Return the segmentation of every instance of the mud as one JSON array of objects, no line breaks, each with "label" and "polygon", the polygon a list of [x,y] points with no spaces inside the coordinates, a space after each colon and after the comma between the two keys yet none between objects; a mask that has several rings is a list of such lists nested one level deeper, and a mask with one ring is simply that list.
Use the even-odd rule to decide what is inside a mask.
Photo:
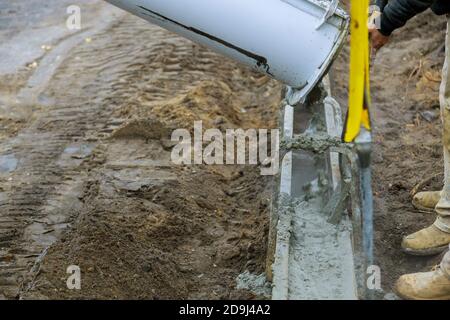
[{"label": "mud", "polygon": [[[420,183],[427,180],[420,190],[438,190],[442,187],[443,167],[441,136],[442,127],[439,118],[439,103],[438,94],[441,77],[440,73],[444,60],[445,18],[427,12],[410,21],[404,29],[395,32],[389,44],[378,53],[372,71],[373,119],[375,127],[375,142],[373,160],[373,174],[375,209],[375,263],[381,267],[383,288],[388,294],[400,275],[413,272],[426,271],[439,262],[440,257],[412,257],[402,253],[400,246],[402,237],[429,225],[434,221],[435,215],[418,212],[411,204],[412,195],[411,191]],[[338,99],[342,106],[346,105],[346,94],[348,79],[348,46],[334,65],[333,76],[334,90]]]},{"label": "mud", "polygon": [[[167,135],[175,128],[193,129],[193,121],[203,120],[203,128],[276,128],[282,87],[276,82],[245,69],[203,48],[127,14],[109,14],[112,7],[100,1],[90,1],[80,7],[87,12],[88,35],[82,31],[49,40],[41,38],[39,45],[50,45],[51,49],[17,63],[18,69],[1,74],[0,130],[0,297],[11,299],[159,299],[178,298],[185,299],[254,298],[258,295],[237,285],[236,278],[243,272],[263,274],[267,240],[271,178],[261,176],[258,166],[173,166],[170,160],[171,145]],[[28,27],[39,35],[48,27],[65,25],[65,2],[53,2],[64,20],[49,14]],[[81,267],[81,290],[69,290],[66,285],[67,269],[71,264]],[[101,23],[89,19],[100,12],[112,20]],[[37,86],[26,86],[40,74],[44,76]],[[58,52],[58,64],[52,67],[51,52]],[[11,9],[12,19],[23,11]]]}]

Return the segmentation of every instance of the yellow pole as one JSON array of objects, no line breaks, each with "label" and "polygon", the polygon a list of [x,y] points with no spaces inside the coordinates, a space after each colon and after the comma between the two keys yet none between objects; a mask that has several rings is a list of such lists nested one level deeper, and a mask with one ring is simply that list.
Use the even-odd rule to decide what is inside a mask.
[{"label": "yellow pole", "polygon": [[368,20],[368,16],[369,0],[353,0],[351,3],[351,42],[350,65],[349,100],[349,104],[345,128],[343,138],[345,142],[353,142],[359,134],[362,127],[370,131],[371,128],[369,111],[370,103],[369,53]]}]

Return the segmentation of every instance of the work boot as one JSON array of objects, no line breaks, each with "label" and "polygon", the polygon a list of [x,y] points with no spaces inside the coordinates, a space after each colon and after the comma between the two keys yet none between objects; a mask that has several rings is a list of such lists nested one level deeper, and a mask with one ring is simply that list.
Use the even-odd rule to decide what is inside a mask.
[{"label": "work boot", "polygon": [[421,256],[425,256],[438,254],[443,252],[447,249],[450,242],[450,234],[440,230],[434,225],[431,226],[403,238],[402,245],[403,251],[408,254]]},{"label": "work boot", "polygon": [[425,192],[420,192],[413,196],[412,203],[414,207],[420,211],[425,212],[434,212],[434,210],[441,197],[441,191],[429,191]]},{"label": "work boot", "polygon": [[401,298],[411,300],[450,300],[450,275],[446,274],[444,270],[438,265],[433,271],[427,272],[403,275],[398,280],[394,289],[395,293]]}]

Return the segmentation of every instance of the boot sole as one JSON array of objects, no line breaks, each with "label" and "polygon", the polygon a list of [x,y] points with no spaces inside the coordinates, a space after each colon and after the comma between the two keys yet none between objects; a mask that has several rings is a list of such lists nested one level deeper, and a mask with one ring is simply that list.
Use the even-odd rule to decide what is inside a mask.
[{"label": "boot sole", "polygon": [[450,300],[450,295],[445,296],[441,297],[434,298],[432,299],[428,299],[416,297],[413,297],[402,294],[395,288],[393,289],[394,293],[399,297],[404,300],[420,300],[424,301],[441,300]]},{"label": "boot sole", "polygon": [[419,212],[426,213],[434,213],[434,208],[426,207],[418,204],[413,201],[412,200],[412,204]]},{"label": "boot sole", "polygon": [[418,256],[429,256],[441,254],[443,252],[448,249],[448,244],[443,246],[434,248],[417,250],[416,249],[406,248],[402,247],[402,251],[407,254],[409,255]]}]

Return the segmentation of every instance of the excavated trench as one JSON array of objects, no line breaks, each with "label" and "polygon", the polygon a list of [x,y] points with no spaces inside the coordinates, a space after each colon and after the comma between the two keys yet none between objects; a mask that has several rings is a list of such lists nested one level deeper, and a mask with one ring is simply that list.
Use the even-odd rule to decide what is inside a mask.
[{"label": "excavated trench", "polygon": [[358,287],[355,253],[357,240],[354,236],[352,222],[344,207],[336,211],[338,219],[332,221],[330,208],[339,207],[336,200],[341,193],[342,175],[339,154],[325,147],[324,152],[311,151],[322,149],[321,137],[335,137],[338,142],[342,131],[342,112],[339,104],[331,96],[329,77],[326,77],[322,83],[311,93],[304,103],[295,106],[285,105],[283,122],[283,139],[294,139],[306,134],[309,138],[297,140],[298,147],[290,150],[283,159],[281,172],[279,178],[279,188],[276,192],[272,211],[269,244],[268,266],[272,265],[270,275],[273,285],[272,299],[291,299],[355,299],[362,296],[361,291]]}]

